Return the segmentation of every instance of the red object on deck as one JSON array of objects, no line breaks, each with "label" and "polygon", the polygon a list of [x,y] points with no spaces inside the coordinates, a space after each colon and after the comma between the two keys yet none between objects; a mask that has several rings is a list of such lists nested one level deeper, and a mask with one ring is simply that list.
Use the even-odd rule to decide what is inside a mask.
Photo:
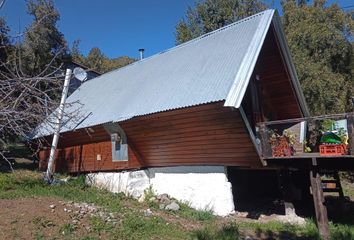
[{"label": "red object on deck", "polygon": [[346,153],[346,145],[344,144],[324,144],[320,145],[320,155],[323,156],[330,156],[341,155],[345,155]]}]

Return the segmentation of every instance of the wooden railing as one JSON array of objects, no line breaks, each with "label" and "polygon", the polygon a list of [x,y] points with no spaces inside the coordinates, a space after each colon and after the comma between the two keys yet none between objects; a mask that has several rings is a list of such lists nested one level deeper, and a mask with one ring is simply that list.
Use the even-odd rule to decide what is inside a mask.
[{"label": "wooden railing", "polygon": [[322,116],[273,121],[257,123],[257,136],[259,145],[259,149],[263,158],[285,158],[308,157],[315,156],[321,157],[354,156],[354,113],[347,113],[343,114],[329,115]]}]

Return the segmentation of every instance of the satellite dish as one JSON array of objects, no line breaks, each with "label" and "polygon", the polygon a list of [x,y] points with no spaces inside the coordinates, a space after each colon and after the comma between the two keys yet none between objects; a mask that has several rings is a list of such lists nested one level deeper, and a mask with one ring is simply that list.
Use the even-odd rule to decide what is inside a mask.
[{"label": "satellite dish", "polygon": [[76,78],[82,82],[86,80],[87,78],[87,72],[83,69],[79,67],[75,67],[77,68],[74,68],[73,73],[75,77]]}]

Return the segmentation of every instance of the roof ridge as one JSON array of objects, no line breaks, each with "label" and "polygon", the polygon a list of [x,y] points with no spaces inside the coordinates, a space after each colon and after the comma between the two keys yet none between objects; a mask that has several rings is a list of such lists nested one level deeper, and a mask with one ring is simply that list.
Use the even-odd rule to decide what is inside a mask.
[{"label": "roof ridge", "polygon": [[156,54],[151,56],[151,57],[167,52],[183,47],[192,43],[200,40],[206,37],[213,35],[218,32],[220,32],[239,24],[247,21],[251,19],[265,14],[266,12],[273,11],[273,9],[268,9],[263,11],[247,17],[234,22],[217,29],[190,40],[181,44],[165,50],[160,52]]},{"label": "roof ridge", "polygon": [[[239,24],[250,20],[261,15],[264,15],[266,12],[275,11],[274,9],[267,9],[265,10],[250,16],[229,24],[225,26],[212,31],[204,34],[196,38],[190,40],[181,44],[167,49],[148,57],[132,63],[123,67],[119,68],[103,74],[95,78],[98,78],[99,78],[107,74],[113,73],[114,72],[120,71],[127,68],[141,63],[158,56],[175,50],[184,47],[200,40],[206,37],[208,37],[215,34],[215,33],[220,32]],[[91,81],[95,79],[94,77]]]}]

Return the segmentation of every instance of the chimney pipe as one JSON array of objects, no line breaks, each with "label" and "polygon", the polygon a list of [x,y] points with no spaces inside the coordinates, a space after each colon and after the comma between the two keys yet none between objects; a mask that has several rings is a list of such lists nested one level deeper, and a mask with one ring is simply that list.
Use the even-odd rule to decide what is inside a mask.
[{"label": "chimney pipe", "polygon": [[140,56],[140,60],[144,59],[144,53],[145,49],[141,48],[140,50],[139,48]]}]

